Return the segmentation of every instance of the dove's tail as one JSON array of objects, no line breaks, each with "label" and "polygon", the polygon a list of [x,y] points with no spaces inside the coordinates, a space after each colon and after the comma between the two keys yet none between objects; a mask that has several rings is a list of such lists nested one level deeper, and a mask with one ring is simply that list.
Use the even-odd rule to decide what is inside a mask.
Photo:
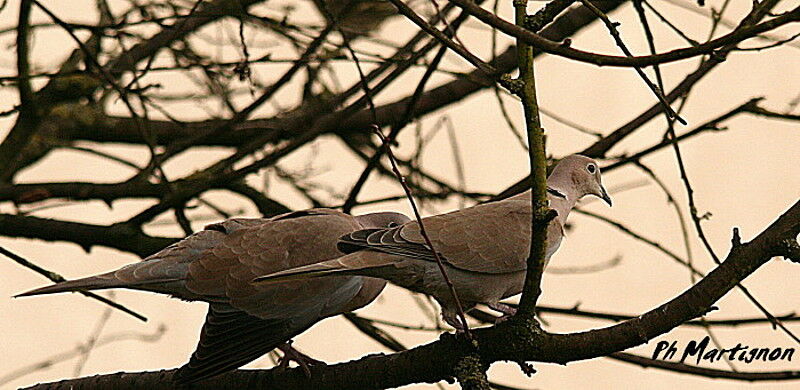
[{"label": "dove's tail", "polygon": [[128,288],[159,292],[172,292],[173,288],[165,288],[169,284],[183,279],[188,271],[188,265],[172,262],[166,263],[162,260],[151,260],[138,263],[131,264],[114,271],[84,278],[61,282],[22,293],[14,297],[18,297],[88,290],[94,290],[114,288]]},{"label": "dove's tail", "polygon": [[372,273],[375,269],[393,265],[397,263],[397,257],[383,253],[365,250],[349,254],[335,259],[291,269],[258,277],[253,280],[254,283],[279,283],[313,278],[336,274],[339,275],[355,275],[372,276]]},{"label": "dove's tail", "polygon": [[56,283],[52,285],[39,288],[16,295],[15,297],[19,297],[67,292],[82,290],[93,290],[118,287],[122,287],[124,284],[112,277],[113,271],[111,273]]}]

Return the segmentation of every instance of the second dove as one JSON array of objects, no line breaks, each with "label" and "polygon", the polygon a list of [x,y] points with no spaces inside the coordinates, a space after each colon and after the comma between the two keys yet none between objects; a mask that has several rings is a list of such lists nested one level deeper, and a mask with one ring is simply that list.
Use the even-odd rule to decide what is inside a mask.
[{"label": "second dove", "polygon": [[[445,214],[424,218],[422,222],[435,250],[439,253],[447,273],[466,311],[480,303],[506,314],[513,314],[513,310],[498,301],[521,292],[524,282],[530,245],[531,227],[531,192],[529,190],[518,195],[499,201],[479,205]],[[442,276],[430,247],[426,245],[417,222],[411,221],[396,227],[358,230],[343,237],[338,242],[339,249],[347,255],[331,260],[257,277],[254,282],[273,283],[342,274],[370,276],[384,279],[407,289],[433,296],[441,306],[443,319],[456,329],[464,329],[457,316],[457,306]],[[553,170],[547,180],[549,206],[559,214],[548,224],[546,262],[555,253],[561,242],[567,217],[578,200],[588,195],[595,195],[611,205],[611,200],[602,184],[600,169],[593,159],[580,155],[571,155],[562,159]]]}]

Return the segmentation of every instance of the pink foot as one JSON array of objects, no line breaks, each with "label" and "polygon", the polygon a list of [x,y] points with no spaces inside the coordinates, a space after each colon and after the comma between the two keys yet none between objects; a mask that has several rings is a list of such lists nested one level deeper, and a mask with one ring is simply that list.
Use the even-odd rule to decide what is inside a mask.
[{"label": "pink foot", "polygon": [[490,309],[494,310],[503,314],[503,315],[496,320],[496,323],[500,323],[506,321],[511,317],[516,314],[517,310],[516,308],[506,304],[497,302],[495,303],[486,304]]},{"label": "pink foot", "polygon": [[445,322],[456,330],[456,333],[464,333],[466,328],[465,324],[462,323],[460,317],[457,313],[443,310],[442,313],[442,317]]}]

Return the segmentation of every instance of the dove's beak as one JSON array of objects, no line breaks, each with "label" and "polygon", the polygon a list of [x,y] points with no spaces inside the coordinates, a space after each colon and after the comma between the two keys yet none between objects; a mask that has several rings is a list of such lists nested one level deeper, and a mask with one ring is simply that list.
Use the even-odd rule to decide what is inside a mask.
[{"label": "dove's beak", "polygon": [[612,205],[612,201],[606,190],[602,185],[601,183],[600,188],[601,191],[600,198],[604,201],[611,207]]}]

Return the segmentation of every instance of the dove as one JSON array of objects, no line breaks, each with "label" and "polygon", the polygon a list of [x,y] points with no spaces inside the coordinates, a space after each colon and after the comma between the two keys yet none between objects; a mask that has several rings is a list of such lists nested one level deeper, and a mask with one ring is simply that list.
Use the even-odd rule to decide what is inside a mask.
[{"label": "dove", "polygon": [[307,364],[318,362],[293,349],[288,341],[324,318],[361,308],[372,302],[383,289],[386,282],[380,279],[351,275],[276,285],[255,285],[250,282],[257,276],[339,257],[344,254],[337,250],[337,240],[344,235],[364,228],[386,228],[406,223],[410,219],[401,213],[387,212],[353,216],[329,209],[311,209],[258,219],[236,218],[213,224],[141,261],[104,274],[60,283],[23,293],[18,296],[48,294],[68,291],[125,288],[168,294],[188,301],[204,301],[210,304],[198,345],[189,362],[176,372],[174,380],[179,383],[191,383],[237,368],[276,348],[284,351],[283,365],[294,359],[308,372]]},{"label": "dove", "polygon": [[[522,292],[530,247],[531,225],[531,190],[513,197],[422,219],[426,231],[465,310],[481,303],[508,316],[514,314],[514,309],[498,301]],[[349,233],[338,242],[340,250],[349,254],[339,258],[256,277],[254,283],[274,285],[281,282],[333,275],[358,275],[382,278],[407,289],[432,296],[441,305],[443,320],[458,330],[464,329],[457,315],[457,305],[437,265],[435,257],[421,234],[418,222],[411,221],[402,225],[389,228],[369,228]],[[546,262],[555,253],[561,242],[567,217],[578,200],[587,195],[596,195],[611,206],[611,199],[602,184],[600,170],[594,159],[580,155],[571,155],[561,159],[547,179],[547,193],[549,205],[558,214],[547,226]]]}]

